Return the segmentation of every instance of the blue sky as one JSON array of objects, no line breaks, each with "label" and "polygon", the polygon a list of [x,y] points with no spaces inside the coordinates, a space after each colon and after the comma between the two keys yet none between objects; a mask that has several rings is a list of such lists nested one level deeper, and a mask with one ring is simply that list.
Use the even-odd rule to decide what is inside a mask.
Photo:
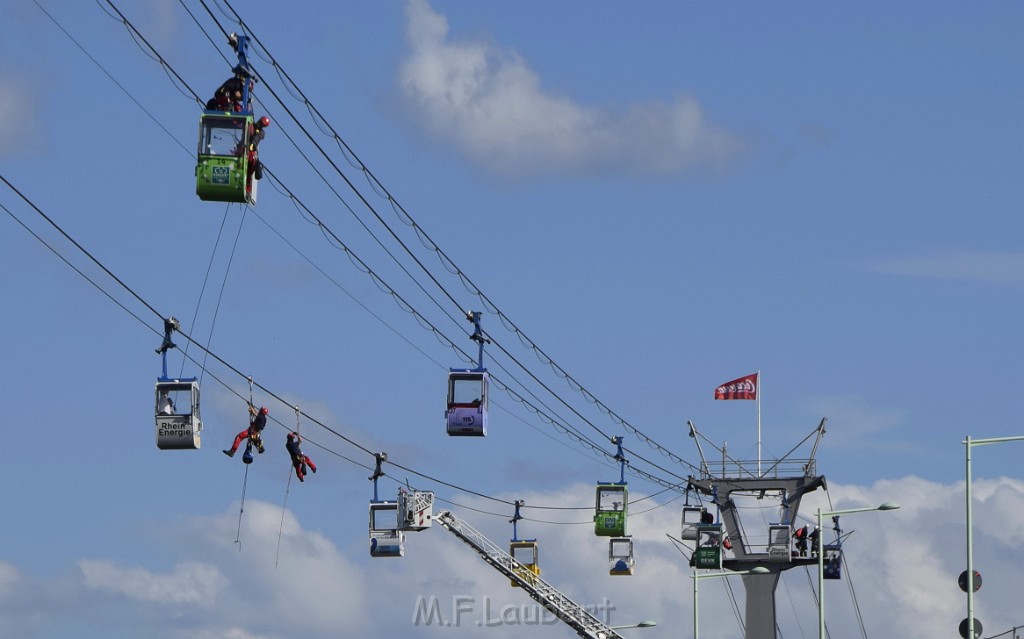
[{"label": "blue sky", "polygon": [[[620,424],[621,419],[691,464],[699,461],[686,421],[738,459],[756,456],[754,402],[714,402],[715,385],[760,369],[764,457],[783,456],[827,416],[829,428],[816,456],[830,493],[807,497],[801,513],[898,501],[901,511],[849,518],[851,575],[870,636],[949,634],[966,612],[955,578],[964,567],[964,438],[1021,435],[1016,382],[1022,355],[1024,87],[1020,79],[1024,9],[1016,3],[775,7],[697,3],[389,2],[232,3],[258,40],[256,110],[274,120],[260,151],[269,170],[330,230],[325,233],[266,179],[255,210],[201,201],[194,195],[194,148],[200,105],[229,74],[228,45],[199,1],[71,2],[16,0],[0,6],[0,174],[161,315],[174,315],[197,342],[259,384],[254,400],[271,408],[267,453],[250,467],[242,516],[243,465],[219,452],[244,425],[248,382],[197,348],[171,356],[172,369],[203,376],[205,430],[200,452],[157,451],[153,441],[153,382],[160,372],[160,320],[92,263],[2,183],[3,393],[10,444],[0,455],[8,522],[0,562],[0,634],[44,638],[73,636],[270,639],[287,635],[572,637],[565,627],[430,628],[411,622],[418,596],[491,598],[494,608],[530,602],[442,530],[410,534],[403,560],[370,560],[366,547],[369,454],[294,413],[293,406],[364,447],[434,480],[389,467],[389,479],[436,490],[458,513],[501,544],[511,535],[508,505],[469,494],[582,510],[528,511],[520,532],[540,540],[545,576],[584,603],[614,602],[614,625],[655,618],[659,627],[631,632],[656,639],[691,623],[689,568],[664,535],[677,531],[680,501],[633,475],[630,492],[659,507],[631,519],[638,565],[630,580],[607,577],[604,544],[586,526],[595,481],[616,479],[618,469],[497,389],[486,439],[448,438],[442,420],[446,368],[462,364],[448,342],[474,353],[460,310],[485,310],[489,369],[591,438],[624,433],[627,448],[673,472],[687,473]],[[1024,523],[1016,443],[975,449],[976,563],[986,582],[975,603],[988,635],[1023,623],[1014,607]],[[795,569],[779,585],[779,622],[785,637],[815,634],[809,580]],[[701,612],[708,637],[737,635],[724,584],[707,582]],[[298,424],[321,471],[301,485],[289,481],[283,434]],[[828,594],[830,626],[855,624],[851,599],[841,585]],[[38,242],[16,217],[140,319],[120,307]],[[212,13],[231,32],[228,6],[210,2]],[[296,86],[328,123],[317,124]],[[139,31],[134,41],[114,7]]]}]

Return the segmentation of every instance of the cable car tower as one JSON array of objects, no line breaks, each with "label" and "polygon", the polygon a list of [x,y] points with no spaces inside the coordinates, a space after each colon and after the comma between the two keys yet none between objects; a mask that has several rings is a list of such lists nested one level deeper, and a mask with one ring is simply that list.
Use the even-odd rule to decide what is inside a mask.
[{"label": "cable car tower", "polygon": [[[825,486],[825,476],[816,474],[815,452],[825,431],[826,418],[817,427],[784,457],[773,462],[762,472],[760,459],[740,461],[730,458],[723,448],[721,461],[708,461],[699,443],[702,437],[692,422],[688,422],[690,437],[694,438],[701,458],[700,477],[690,477],[690,485],[702,494],[709,496],[720,512],[720,523],[711,523],[712,517],[702,518],[709,523],[688,524],[684,510],[684,536],[696,537],[696,545],[691,563],[697,570],[706,568],[746,571],[756,567],[766,568],[770,573],[741,575],[746,594],[745,639],[776,639],[775,591],[782,571],[798,566],[818,565],[817,554],[810,557],[794,553],[791,542],[794,524],[803,495]],[[745,526],[740,516],[740,504],[749,500],[764,500],[770,498],[779,500],[779,521],[768,524],[766,531],[761,524]],[[813,435],[815,440],[808,459],[793,459],[788,456]],[[731,557],[725,556],[723,549],[731,552]]]}]

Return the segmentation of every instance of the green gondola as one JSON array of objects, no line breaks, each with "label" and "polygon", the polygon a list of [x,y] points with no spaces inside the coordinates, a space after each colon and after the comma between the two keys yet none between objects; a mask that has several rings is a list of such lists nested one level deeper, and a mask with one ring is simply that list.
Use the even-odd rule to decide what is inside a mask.
[{"label": "green gondola", "polygon": [[203,201],[221,201],[255,205],[258,181],[250,173],[250,163],[253,159],[249,151],[254,123],[252,114],[233,114],[229,112],[206,112],[201,117],[196,171],[196,193]]}]

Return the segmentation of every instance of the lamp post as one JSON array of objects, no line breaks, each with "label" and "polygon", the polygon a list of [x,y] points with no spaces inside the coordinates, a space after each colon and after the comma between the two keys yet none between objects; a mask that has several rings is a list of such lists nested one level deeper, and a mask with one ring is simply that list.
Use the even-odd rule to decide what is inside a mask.
[{"label": "lamp post", "polygon": [[760,574],[768,574],[772,571],[764,567],[758,566],[748,570],[738,571],[728,571],[699,574],[696,567],[692,576],[693,582],[693,635],[694,639],[698,639],[698,582],[702,579],[721,577],[727,577],[737,575]]},{"label": "lamp post", "polygon": [[635,624],[620,626],[612,626],[611,629],[616,630],[636,628],[640,628],[653,627],[658,626],[656,622],[648,620],[644,620]]},{"label": "lamp post", "polygon": [[830,511],[822,511],[820,506],[817,510],[817,523],[819,535],[815,542],[816,547],[811,550],[817,552],[818,560],[818,597],[819,619],[819,639],[826,639],[824,604],[824,558],[823,545],[821,537],[823,533],[822,526],[822,516],[836,516],[855,513],[875,511],[885,511],[897,509],[901,506],[891,502],[886,502],[876,507],[869,507]]},{"label": "lamp post", "polygon": [[1024,436],[1015,436],[995,438],[973,439],[968,435],[963,442],[965,446],[966,501],[966,543],[967,565],[967,613],[966,626],[968,635],[973,636],[974,632],[974,597],[973,541],[972,524],[972,482],[971,449],[974,446],[1024,440]]}]

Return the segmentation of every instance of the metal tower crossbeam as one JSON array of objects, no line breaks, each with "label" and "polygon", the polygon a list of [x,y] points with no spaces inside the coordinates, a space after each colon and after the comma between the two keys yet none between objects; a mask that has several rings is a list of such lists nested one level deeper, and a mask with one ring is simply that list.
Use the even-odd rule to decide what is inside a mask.
[{"label": "metal tower crossbeam", "polygon": [[450,511],[444,510],[439,512],[435,518],[436,522],[478,552],[485,561],[505,576],[519,585],[530,597],[539,603],[576,631],[579,636],[589,639],[623,639],[616,631],[603,623],[581,606],[533,573],[506,552],[468,524],[454,516]]}]

